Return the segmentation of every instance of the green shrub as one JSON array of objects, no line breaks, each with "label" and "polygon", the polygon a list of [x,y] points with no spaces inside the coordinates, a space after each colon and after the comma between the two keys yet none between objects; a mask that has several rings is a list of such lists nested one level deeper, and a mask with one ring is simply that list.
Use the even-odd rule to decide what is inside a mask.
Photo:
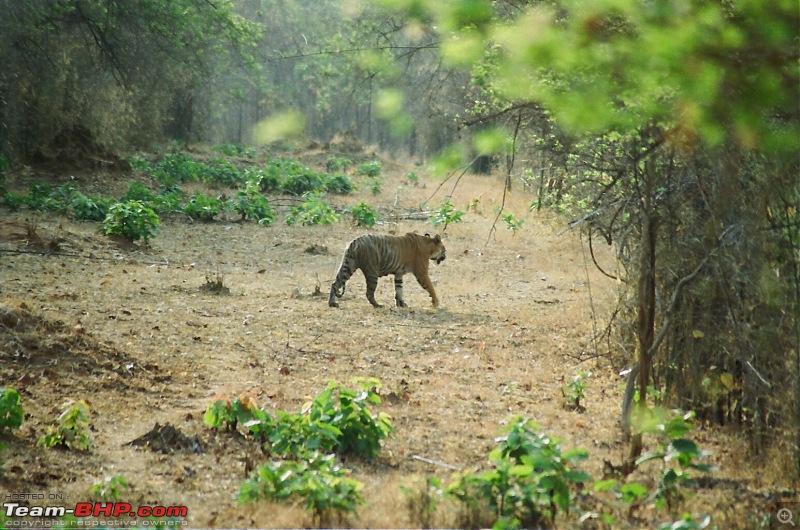
[{"label": "green shrub", "polygon": [[507,229],[514,234],[521,229],[522,225],[524,224],[524,220],[518,218],[512,214],[508,213],[501,216],[503,220],[506,224]]},{"label": "green shrub", "polygon": [[383,182],[381,178],[377,177],[370,177],[368,185],[373,195],[378,195],[382,192],[382,188]]},{"label": "green shrub", "polygon": [[90,490],[90,493],[94,496],[105,501],[114,501],[119,500],[121,492],[131,489],[126,479],[120,475],[106,477],[105,479],[94,484]]},{"label": "green shrub", "polygon": [[439,210],[434,212],[433,213],[429,220],[434,226],[438,227],[442,225],[446,228],[447,224],[460,222],[465,212],[457,209],[453,205],[450,199],[445,199],[442,203]]},{"label": "green shrub", "polygon": [[307,201],[295,207],[292,207],[290,213],[285,220],[287,224],[292,225],[298,224],[302,225],[331,224],[340,221],[340,217],[334,209],[330,208],[320,195],[306,193],[304,197]]},{"label": "green shrub", "polygon": [[257,440],[266,441],[273,428],[273,421],[269,414],[258,406],[250,396],[243,394],[233,401],[226,399],[216,400],[208,406],[204,416],[204,421],[208,426],[218,429],[224,428],[230,432],[236,431],[239,425],[245,427]]},{"label": "green shrub", "polygon": [[134,156],[127,159],[127,161],[132,169],[135,171],[139,171],[148,173],[152,173],[154,170],[144,158]]},{"label": "green shrub", "polygon": [[588,454],[582,450],[575,450],[562,453],[560,447],[549,436],[537,433],[538,427],[527,419],[517,418],[502,432],[496,448],[491,451],[489,457],[491,468],[485,471],[464,473],[456,476],[456,480],[447,487],[447,494],[462,504],[464,519],[463,524],[502,527],[524,527],[533,528],[552,525],[558,511],[567,512],[572,504],[571,485],[592,481],[586,473],[574,469],[573,465],[588,458]]},{"label": "green shrub", "polygon": [[214,221],[216,217],[222,213],[223,209],[223,202],[219,199],[214,197],[210,197],[201,193],[196,193],[182,208],[183,213],[193,219],[208,222]]},{"label": "green shrub", "polygon": [[135,201],[140,201],[145,204],[152,203],[156,195],[153,193],[142,184],[134,181],[130,183],[128,189],[124,195],[120,198],[120,202]]},{"label": "green shrub", "polygon": [[44,436],[37,442],[37,446],[48,448],[56,446],[63,446],[70,449],[88,450],[90,446],[89,430],[89,409],[84,401],[68,402],[64,411],[59,417],[56,424],[51,425]]},{"label": "green shrub", "polygon": [[375,226],[377,219],[377,214],[376,210],[364,202],[362,201],[351,210],[357,226],[370,227]]},{"label": "green shrub", "polygon": [[331,157],[327,162],[326,166],[326,170],[330,173],[336,172],[345,171],[353,165],[353,161],[347,158],[341,157]]},{"label": "green shrub", "polygon": [[333,193],[345,195],[351,193],[355,190],[355,186],[352,181],[347,175],[341,174],[334,174],[332,175],[327,175],[324,181],[324,185],[327,190]]},{"label": "green shrub", "polygon": [[311,425],[307,415],[279,410],[276,414],[272,430],[268,437],[270,445],[268,449],[272,454],[292,456],[296,458],[302,458],[310,451],[331,452],[336,445],[340,431],[324,422]]},{"label": "green shrub", "polygon": [[585,407],[583,403],[585,397],[586,379],[592,375],[592,371],[586,371],[580,370],[573,378],[570,382],[562,387],[562,394],[564,398],[564,404],[567,409],[581,412],[585,411]]},{"label": "green shrub", "polygon": [[266,170],[250,168],[244,170],[243,175],[247,184],[253,183],[261,193],[273,193],[279,191],[283,182],[279,167],[274,166]]},{"label": "green shrub", "polygon": [[369,459],[374,458],[380,449],[382,441],[394,432],[390,417],[384,413],[373,413],[370,409],[370,405],[380,405],[380,397],[369,387],[380,384],[376,380],[370,379],[360,383],[360,390],[353,391],[334,381],[329,382],[326,389],[315,397],[305,414],[290,414],[279,410],[272,432],[269,437],[272,452],[276,454],[286,454],[301,458],[307,451],[334,452],[341,454],[351,454]]},{"label": "green shrub", "polygon": [[700,449],[696,442],[684,436],[692,429],[691,420],[695,417],[693,412],[676,415],[669,411],[657,407],[639,412],[639,416],[633,420],[636,431],[653,435],[660,440],[658,449],[646,453],[636,460],[636,466],[652,461],[658,461],[661,467],[661,476],[648,500],[654,503],[656,508],[665,508],[671,512],[675,510],[684,497],[683,492],[685,487],[694,485],[693,471],[710,472],[715,469],[710,465],[699,461],[709,455]]},{"label": "green shrub", "polygon": [[80,192],[74,192],[70,206],[73,218],[77,220],[103,221],[106,217],[110,208],[115,202],[113,199],[94,195],[85,195]]},{"label": "green shrub", "polygon": [[339,517],[339,524],[343,515],[355,512],[358,506],[364,503],[361,493],[364,484],[349,477],[350,472],[336,463],[334,456],[312,453],[302,460],[296,461],[272,461],[263,465],[253,472],[250,479],[243,483],[238,494],[238,501],[243,504],[263,499],[271,501],[293,503],[298,500],[302,501],[306,509],[311,511],[320,526],[332,526],[334,516]]},{"label": "green shrub", "polygon": [[156,213],[171,213],[183,211],[183,204],[186,194],[176,185],[162,187],[159,194],[154,197],[150,205]]},{"label": "green shrub", "polygon": [[275,220],[276,216],[275,210],[271,206],[268,199],[259,193],[259,184],[257,180],[251,180],[247,182],[244,190],[239,190],[235,196],[229,200],[232,209],[240,215],[242,220],[250,218],[263,225],[269,225]]},{"label": "green shrub", "polygon": [[329,382],[325,390],[319,393],[312,402],[306,405],[302,413],[289,413],[278,409],[274,418],[258,407],[254,400],[245,394],[236,399],[219,399],[209,404],[204,416],[204,423],[213,428],[234,431],[240,426],[245,426],[257,438],[269,441],[263,448],[272,455],[285,455],[301,459],[314,451],[326,453],[350,454],[368,459],[374,458],[380,449],[382,441],[394,432],[390,417],[384,413],[374,413],[370,407],[381,404],[381,400],[376,391],[380,384],[377,379],[356,380],[359,389],[353,391],[334,381]]},{"label": "green shrub", "polygon": [[3,203],[12,211],[19,211],[26,203],[26,197],[22,195],[11,192],[7,192],[3,197]]},{"label": "green shrub", "polygon": [[146,243],[154,236],[160,223],[158,216],[152,209],[146,206],[140,201],[128,201],[112,205],[101,226],[103,233],[107,235],[116,235],[121,236],[133,242],[141,239]]},{"label": "green shrub", "polygon": [[227,156],[234,157],[255,158],[257,153],[255,148],[243,146],[242,144],[223,144],[219,145],[212,146],[212,151],[220,152]]},{"label": "green shrub", "polygon": [[152,173],[154,177],[163,182],[179,182],[183,183],[201,180],[206,169],[206,165],[195,161],[190,157],[184,154],[168,154],[161,159],[152,169]]},{"label": "green shrub", "polygon": [[381,400],[375,389],[381,385],[376,379],[366,379],[358,382],[359,389],[354,391],[334,381],[329,382],[327,388],[314,399],[308,412],[308,419],[311,426],[325,424],[333,427],[340,433],[333,450],[340,454],[349,453],[371,459],[379,452],[381,442],[394,432],[390,417],[385,413],[374,414],[370,409],[370,405],[379,405]]},{"label": "green shrub", "polygon": [[417,186],[419,182],[419,178],[418,174],[412,171],[407,173],[405,177],[407,182],[415,186]]},{"label": "green shrub", "polygon": [[282,183],[282,192],[289,195],[300,196],[309,193],[318,193],[325,190],[325,182],[322,176],[307,168],[300,174],[289,175]]},{"label": "green shrub", "polygon": [[35,183],[30,186],[29,194],[23,198],[24,203],[33,210],[43,212],[47,211],[62,212],[68,208],[69,204],[69,198],[74,190],[71,186],[67,185],[55,189],[51,185],[42,183]]},{"label": "green shrub", "polygon": [[223,159],[215,159],[203,168],[202,175],[202,180],[207,183],[227,186],[231,187],[235,187],[243,184],[246,179],[236,166]]},{"label": "green shrub", "polygon": [[14,389],[6,387],[0,387],[0,434],[4,431],[10,431],[19,428],[22,424],[24,416],[24,411],[20,404],[21,400],[20,394]]},{"label": "green shrub", "polygon": [[375,177],[379,176],[381,171],[382,165],[380,161],[374,160],[372,161],[366,161],[362,163],[357,166],[356,173],[360,176]]}]

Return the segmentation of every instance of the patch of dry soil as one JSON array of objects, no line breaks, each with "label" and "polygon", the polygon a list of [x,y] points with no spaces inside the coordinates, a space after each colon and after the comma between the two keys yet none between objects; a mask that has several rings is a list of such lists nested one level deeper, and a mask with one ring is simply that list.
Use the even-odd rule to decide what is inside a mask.
[{"label": "patch of dry soil", "polygon": [[[374,308],[366,301],[363,275],[356,273],[338,310],[327,307],[327,294],[347,242],[365,231],[345,222],[326,227],[288,227],[281,221],[270,227],[227,221],[203,224],[168,218],[149,248],[121,248],[96,233],[96,225],[25,212],[1,212],[0,245],[4,252],[0,257],[0,381],[21,391],[26,417],[22,428],[4,439],[2,491],[62,494],[68,504],[91,500],[90,487],[107,476],[123,475],[133,488],[121,497],[134,505],[188,506],[190,526],[291,527],[313,524],[302,506],[237,505],[235,495],[250,469],[265,458],[251,441],[211,430],[203,424],[203,411],[215,397],[251,393],[265,409],[297,411],[331,379],[346,383],[358,375],[382,380],[383,410],[392,416],[396,431],[374,463],[346,460],[355,478],[364,482],[367,504],[350,524],[366,527],[414,527],[400,484],[416,484],[431,473],[448,480],[451,470],[483,465],[499,428],[510,415],[527,415],[568,448],[585,447],[591,454],[585,470],[600,478],[604,459],[620,463],[628,447],[617,425],[622,380],[608,360],[608,344],[593,345],[593,313],[605,323],[615,284],[594,270],[577,233],[563,231],[563,224],[545,214],[527,213],[528,197],[521,191],[509,198],[510,211],[526,222],[515,236],[500,226],[491,230],[502,188],[494,178],[470,177],[459,185],[453,200],[460,209],[480,196],[479,210],[443,232],[449,259],[430,270],[443,307],[434,310],[426,293],[409,277],[404,294],[411,309]],[[390,175],[380,196],[329,197],[340,208],[364,200],[379,205],[386,222],[372,230],[377,233],[434,232],[431,225],[408,216],[437,186],[411,187]],[[66,400],[85,400],[91,409],[92,448],[88,452],[48,450],[35,446]],[[150,432],[156,424],[171,426],[200,442],[204,452],[178,451],[168,454],[128,443]],[[591,370],[583,413],[564,409],[561,388],[580,370]],[[716,463],[726,463],[734,443],[706,440]],[[388,306],[393,299],[391,278],[383,278],[376,296]],[[436,524],[457,524],[453,508],[442,507]],[[229,294],[202,289],[207,283],[222,281]],[[57,239],[59,254],[37,254]]]}]

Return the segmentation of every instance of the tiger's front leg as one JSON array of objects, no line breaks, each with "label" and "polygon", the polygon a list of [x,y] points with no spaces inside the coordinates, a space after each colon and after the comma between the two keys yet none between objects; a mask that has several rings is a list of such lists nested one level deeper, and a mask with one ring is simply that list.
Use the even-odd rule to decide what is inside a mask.
[{"label": "tiger's front leg", "polygon": [[365,273],[367,287],[366,292],[366,296],[368,300],[374,307],[379,308],[383,306],[375,300],[375,293],[377,286],[378,276],[368,275]]},{"label": "tiger's front leg", "polygon": [[432,301],[432,305],[437,308],[439,301],[432,282],[430,278],[427,273],[418,275],[416,277],[421,287],[422,287],[430,294]]},{"label": "tiger's front leg", "polygon": [[403,274],[395,274],[395,280],[394,278],[395,288],[395,296],[397,307],[406,307],[403,297]]}]

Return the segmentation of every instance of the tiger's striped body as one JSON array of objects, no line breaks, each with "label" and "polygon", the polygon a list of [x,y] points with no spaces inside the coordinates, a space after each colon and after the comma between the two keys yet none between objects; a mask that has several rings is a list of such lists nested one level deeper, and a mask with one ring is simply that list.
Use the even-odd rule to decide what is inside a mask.
[{"label": "tiger's striped body", "polygon": [[335,281],[332,285],[329,298],[329,306],[334,307],[338,306],[334,298],[343,296],[347,282],[356,270],[361,270],[366,278],[367,289],[366,297],[373,306],[380,307],[374,296],[379,276],[394,275],[395,287],[395,298],[398,307],[406,307],[403,297],[403,274],[413,273],[419,283],[430,295],[434,306],[438,306],[438,299],[428,272],[429,260],[440,263],[446,258],[445,248],[439,235],[434,236],[409,233],[404,236],[374,235],[370,234],[361,236],[350,242],[346,250]]}]

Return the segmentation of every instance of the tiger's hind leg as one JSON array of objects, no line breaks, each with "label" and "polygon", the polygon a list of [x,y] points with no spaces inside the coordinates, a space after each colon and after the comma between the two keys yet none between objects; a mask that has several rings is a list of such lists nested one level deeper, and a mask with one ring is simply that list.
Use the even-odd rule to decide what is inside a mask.
[{"label": "tiger's hind leg", "polygon": [[403,274],[395,274],[394,280],[395,286],[395,296],[397,307],[406,307],[403,297]]},{"label": "tiger's hind leg", "polygon": [[378,275],[370,274],[364,271],[366,282],[367,289],[366,290],[366,296],[368,300],[374,307],[379,308],[383,306],[375,300],[375,292],[377,287],[378,279]]},{"label": "tiger's hind leg", "polygon": [[352,259],[345,257],[335,280],[332,284],[329,299],[329,307],[338,307],[338,304],[334,298],[340,298],[344,295],[346,288],[346,283],[355,271],[356,270],[354,261]]}]

